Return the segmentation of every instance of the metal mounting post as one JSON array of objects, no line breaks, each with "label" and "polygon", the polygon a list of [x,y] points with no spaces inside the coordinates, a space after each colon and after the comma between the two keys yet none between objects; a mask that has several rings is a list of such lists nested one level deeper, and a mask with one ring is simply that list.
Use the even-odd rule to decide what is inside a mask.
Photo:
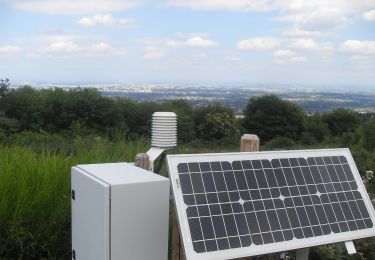
[{"label": "metal mounting post", "polygon": [[349,254],[353,254],[357,253],[355,246],[353,242],[354,241],[348,241],[344,242],[346,249],[348,253]]},{"label": "metal mounting post", "polygon": [[309,256],[309,248],[303,248],[301,249],[297,249],[296,252],[296,260],[308,260]]}]

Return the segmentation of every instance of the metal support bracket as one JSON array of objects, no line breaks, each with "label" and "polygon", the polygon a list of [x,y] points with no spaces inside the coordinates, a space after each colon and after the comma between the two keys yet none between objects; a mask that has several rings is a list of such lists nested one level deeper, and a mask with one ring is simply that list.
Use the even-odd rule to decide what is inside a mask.
[{"label": "metal support bracket", "polygon": [[348,253],[349,254],[353,254],[357,253],[355,246],[353,242],[354,241],[348,241],[344,242],[346,249]]},{"label": "metal support bracket", "polygon": [[308,260],[309,256],[309,248],[303,248],[301,249],[297,249],[296,252],[296,260]]},{"label": "metal support bracket", "polygon": [[151,147],[147,152],[147,153],[149,156],[149,170],[152,172],[154,172],[154,161],[166,150],[161,148],[155,147]]}]

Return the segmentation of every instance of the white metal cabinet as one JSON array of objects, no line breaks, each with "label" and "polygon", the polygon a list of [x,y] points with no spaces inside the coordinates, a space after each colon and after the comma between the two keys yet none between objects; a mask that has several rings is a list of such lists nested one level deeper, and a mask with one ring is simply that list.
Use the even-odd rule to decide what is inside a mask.
[{"label": "white metal cabinet", "polygon": [[169,199],[169,179],[126,163],[112,163],[110,164],[102,164],[80,165],[72,168],[72,255],[78,260],[139,260],[148,259],[163,260],[167,259]]}]

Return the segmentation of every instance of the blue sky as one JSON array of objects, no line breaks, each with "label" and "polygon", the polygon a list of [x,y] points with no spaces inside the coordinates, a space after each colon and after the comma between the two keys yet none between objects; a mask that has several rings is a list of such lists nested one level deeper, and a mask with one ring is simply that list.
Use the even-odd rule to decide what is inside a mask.
[{"label": "blue sky", "polygon": [[159,0],[155,1],[115,0],[0,0],[0,78],[8,77],[13,81],[64,83],[96,83],[207,83],[222,84],[271,83],[317,85],[357,85],[375,87],[375,0],[197,0]]}]

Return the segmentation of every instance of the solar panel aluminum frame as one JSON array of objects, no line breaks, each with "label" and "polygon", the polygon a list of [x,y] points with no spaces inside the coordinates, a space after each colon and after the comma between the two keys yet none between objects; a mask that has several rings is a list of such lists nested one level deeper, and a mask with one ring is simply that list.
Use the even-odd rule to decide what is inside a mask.
[{"label": "solar panel aluminum frame", "polygon": [[358,190],[362,196],[364,202],[369,213],[371,219],[375,224],[375,212],[370,199],[354,161],[349,149],[343,148],[341,149],[300,150],[261,152],[256,152],[200,154],[193,154],[171,155],[167,155],[167,164],[172,187],[174,202],[175,206],[184,247],[184,250],[187,260],[213,260],[228,259],[272,253],[298,249],[321,245],[353,240],[373,236],[375,236],[375,225],[368,229],[351,231],[340,233],[333,233],[321,236],[300,239],[296,239],[275,243],[259,245],[252,244],[246,247],[208,252],[198,253],[194,251],[186,213],[186,206],[184,202],[178,176],[177,167],[178,163],[199,162],[228,161],[231,162],[238,160],[276,159],[287,158],[302,158],[328,156],[345,156],[347,160],[358,186]]}]

